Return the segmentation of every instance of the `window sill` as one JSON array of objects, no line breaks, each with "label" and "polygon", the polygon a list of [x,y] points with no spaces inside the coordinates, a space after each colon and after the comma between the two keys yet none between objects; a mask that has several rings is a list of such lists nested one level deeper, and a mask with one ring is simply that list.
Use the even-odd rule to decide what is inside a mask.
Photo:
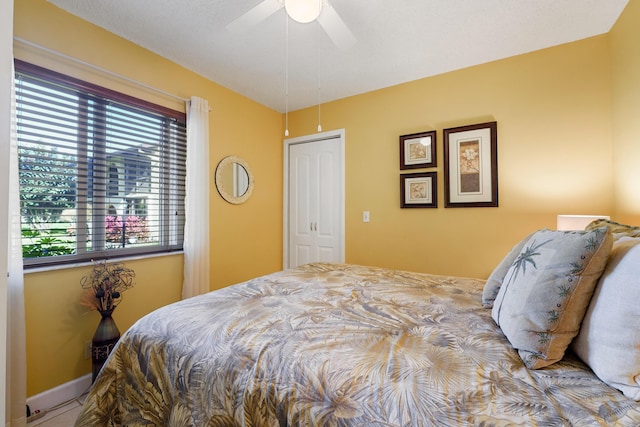
[{"label": "window sill", "polygon": [[[24,275],[27,275],[31,273],[37,273],[67,269],[86,267],[93,265],[90,261],[86,262],[82,262],[56,265],[51,265],[26,269],[24,269]],[[157,258],[170,256],[183,255],[185,251],[174,251],[175,252],[139,255],[134,255],[115,259],[114,262],[124,262],[145,259]]]}]

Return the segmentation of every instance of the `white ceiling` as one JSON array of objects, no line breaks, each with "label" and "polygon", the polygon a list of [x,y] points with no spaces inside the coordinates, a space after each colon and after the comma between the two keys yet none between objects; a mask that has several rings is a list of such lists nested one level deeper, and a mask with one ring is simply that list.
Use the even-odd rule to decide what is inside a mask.
[{"label": "white ceiling", "polygon": [[[357,94],[605,33],[610,30],[629,0],[324,0],[329,1],[358,41],[347,49],[337,47],[318,23],[301,24],[289,20],[289,111]],[[234,31],[226,27],[249,10],[265,1],[278,4],[279,0],[50,0],[53,4],[175,62],[213,81],[280,112],[285,112],[285,56],[286,36],[285,12],[282,7],[265,20],[242,31]]]}]

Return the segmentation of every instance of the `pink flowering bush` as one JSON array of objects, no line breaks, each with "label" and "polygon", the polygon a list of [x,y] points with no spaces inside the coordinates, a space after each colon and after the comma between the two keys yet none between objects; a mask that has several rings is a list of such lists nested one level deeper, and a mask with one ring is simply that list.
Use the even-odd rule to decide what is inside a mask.
[{"label": "pink flowering bush", "polygon": [[[147,241],[149,237],[149,231],[146,219],[142,217],[133,215],[127,216],[124,223],[125,235],[125,242],[134,239],[139,242]],[[117,216],[107,216],[105,220],[106,230],[106,241],[118,243],[123,241],[123,222],[121,217]]]}]

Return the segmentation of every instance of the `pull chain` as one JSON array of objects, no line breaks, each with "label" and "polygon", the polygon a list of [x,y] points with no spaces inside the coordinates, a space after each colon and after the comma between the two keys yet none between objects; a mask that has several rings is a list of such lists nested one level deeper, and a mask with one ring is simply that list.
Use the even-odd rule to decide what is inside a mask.
[{"label": "pull chain", "polygon": [[288,116],[288,111],[289,95],[288,91],[289,69],[289,17],[285,12],[285,23],[286,21],[285,30],[285,40],[286,38],[285,47],[285,131],[284,135],[289,137],[289,131],[288,127],[289,123]]},{"label": "pull chain", "polygon": [[317,131],[322,133],[321,118],[321,96],[320,98],[321,93],[320,74],[320,27],[319,23],[316,23],[316,33],[317,55],[316,61],[317,63],[317,92],[318,114],[318,124]]}]

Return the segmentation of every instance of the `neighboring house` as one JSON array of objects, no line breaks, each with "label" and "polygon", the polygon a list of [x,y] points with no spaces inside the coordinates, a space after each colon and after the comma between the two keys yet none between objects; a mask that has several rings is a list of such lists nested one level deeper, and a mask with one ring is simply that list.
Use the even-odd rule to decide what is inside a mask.
[{"label": "neighboring house", "polygon": [[107,156],[108,172],[107,204],[109,215],[117,216],[128,215],[146,216],[151,212],[158,212],[157,202],[149,198],[151,192],[152,180],[152,175],[158,176],[158,163],[152,163],[152,157],[142,149],[131,148],[127,150],[115,152]]}]

